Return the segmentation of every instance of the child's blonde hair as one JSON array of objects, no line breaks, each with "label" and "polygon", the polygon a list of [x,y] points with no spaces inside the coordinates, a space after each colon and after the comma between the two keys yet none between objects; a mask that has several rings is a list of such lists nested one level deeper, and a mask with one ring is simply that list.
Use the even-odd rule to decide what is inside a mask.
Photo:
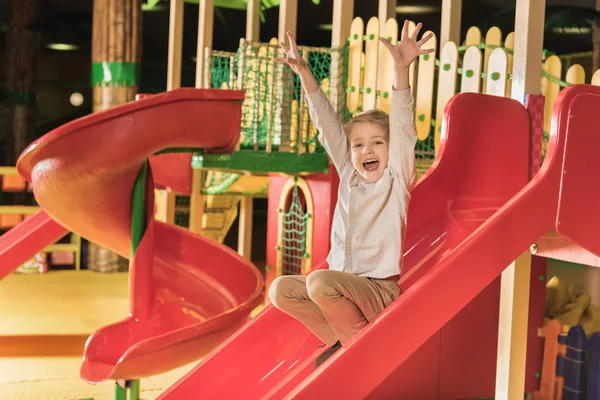
[{"label": "child's blonde hair", "polygon": [[345,124],[344,129],[347,137],[348,137],[354,125],[358,123],[362,123],[366,122],[371,123],[378,125],[384,129],[386,136],[386,140],[389,141],[389,136],[390,132],[389,125],[389,116],[386,112],[376,109],[372,109],[359,114],[352,118],[349,122]]}]

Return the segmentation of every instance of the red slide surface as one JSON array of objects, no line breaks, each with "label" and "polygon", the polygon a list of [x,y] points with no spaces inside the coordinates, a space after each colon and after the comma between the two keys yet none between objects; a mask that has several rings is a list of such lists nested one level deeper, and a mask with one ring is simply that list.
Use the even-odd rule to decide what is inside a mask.
[{"label": "red slide surface", "polygon": [[19,173],[32,183],[35,197],[47,214],[67,229],[126,257],[130,257],[130,313],[124,320],[100,329],[89,338],[85,348],[81,377],[90,382],[98,382],[108,379],[133,379],[166,371],[202,357],[248,321],[250,312],[263,300],[264,283],[259,271],[248,261],[224,246],[179,227],[158,222],[153,219],[153,181],[151,171],[146,182],[146,229],[136,252],[131,256],[132,236],[132,194],[137,175],[146,160],[159,151],[170,148],[201,148],[215,152],[232,152],[239,136],[243,91],[179,89],[149,97],[79,119],[54,130],[30,145],[22,154],[17,165]]},{"label": "red slide surface", "polygon": [[[567,220],[562,222],[563,231],[570,229],[574,241],[600,256],[600,242],[587,239],[600,237],[599,186],[590,189],[582,160],[592,160],[600,142],[600,137],[590,130],[600,105],[600,88],[569,87],[561,92],[554,109],[554,124],[543,167],[533,180],[528,183],[529,151],[529,115],[521,104],[511,99],[468,93],[456,95],[448,104],[444,118],[445,128],[436,162],[413,192],[409,214],[402,286],[404,294],[341,350],[315,371],[313,365],[314,359],[323,349],[318,349],[319,342],[303,325],[270,306],[233,336],[163,394],[160,399],[218,398],[255,399],[277,398],[318,399],[404,398],[409,399],[455,398],[438,386],[438,365],[428,363],[428,352],[437,356],[438,348],[425,344],[496,279],[509,264],[525,251],[545,232],[556,228],[559,201],[571,200]],[[563,159],[572,163],[573,174],[562,174]],[[569,178],[572,192],[560,192]],[[456,358],[461,356],[460,349],[450,349]],[[599,179],[598,168],[592,174]],[[489,365],[481,365],[489,374]]]},{"label": "red slide surface", "polygon": [[0,237],[0,280],[13,271],[34,255],[66,235],[68,231],[49,217],[45,211],[41,210],[31,216],[11,229]]}]

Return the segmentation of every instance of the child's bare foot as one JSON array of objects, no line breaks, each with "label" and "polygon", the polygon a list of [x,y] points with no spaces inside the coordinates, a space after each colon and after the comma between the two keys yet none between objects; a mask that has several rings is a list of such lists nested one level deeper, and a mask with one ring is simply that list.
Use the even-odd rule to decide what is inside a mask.
[{"label": "child's bare foot", "polygon": [[317,357],[315,364],[315,368],[317,368],[330,357],[338,350],[342,347],[341,342],[337,341],[334,345],[327,349],[327,350]]}]

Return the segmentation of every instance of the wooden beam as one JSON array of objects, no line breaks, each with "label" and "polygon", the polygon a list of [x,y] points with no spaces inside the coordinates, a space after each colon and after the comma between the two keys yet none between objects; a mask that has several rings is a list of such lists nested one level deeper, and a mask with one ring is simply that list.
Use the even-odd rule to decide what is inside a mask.
[{"label": "wooden beam", "polygon": [[524,103],[526,94],[540,94],[541,90],[541,84],[542,56],[545,10],[546,0],[516,0],[514,55],[513,62],[511,97]]},{"label": "wooden beam", "polygon": [[332,47],[343,46],[350,33],[350,27],[352,22],[354,10],[354,0],[334,0],[333,5],[332,28],[332,36],[331,43]]},{"label": "wooden beam", "polygon": [[201,191],[204,184],[202,170],[198,169],[194,169],[192,172],[192,192],[190,198],[189,221],[189,230],[194,233],[202,234],[203,230],[202,224],[205,207],[205,198]]},{"label": "wooden beam", "polygon": [[199,5],[199,15],[198,30],[196,64],[196,77],[195,86],[198,88],[203,88],[210,87],[210,83],[204,79],[205,65],[205,48],[212,48],[213,42],[214,12],[214,0],[200,0]]},{"label": "wooden beam", "polygon": [[248,0],[247,4],[246,25],[246,39],[253,41],[260,41],[260,8],[261,0]]},{"label": "wooden beam", "polygon": [[238,243],[238,253],[243,257],[251,261],[252,237],[253,209],[253,198],[249,196],[243,196],[240,201],[239,218]]},{"label": "wooden beam", "polygon": [[[383,35],[385,24],[388,19],[396,17],[396,0],[379,0],[378,7],[378,17],[380,25],[380,35]],[[398,24],[402,27],[402,22]]]},{"label": "wooden beam", "polygon": [[449,41],[451,41],[460,46],[461,28],[462,0],[442,0],[441,18],[440,41],[439,48],[443,48],[444,44]]},{"label": "wooden beam", "polygon": [[522,398],[525,391],[525,381],[527,346],[530,282],[531,270],[531,256],[529,252],[523,254],[516,260],[502,273],[501,278],[499,321],[496,376],[495,400],[510,400]]},{"label": "wooden beam", "polygon": [[171,0],[170,5],[169,30],[168,51],[167,82],[167,91],[169,91],[180,87],[181,83],[182,40],[183,30],[183,22],[184,0]]},{"label": "wooden beam", "polygon": [[297,14],[298,0],[281,0],[279,8],[278,40],[287,43],[287,32],[290,31],[296,37],[297,23]]}]

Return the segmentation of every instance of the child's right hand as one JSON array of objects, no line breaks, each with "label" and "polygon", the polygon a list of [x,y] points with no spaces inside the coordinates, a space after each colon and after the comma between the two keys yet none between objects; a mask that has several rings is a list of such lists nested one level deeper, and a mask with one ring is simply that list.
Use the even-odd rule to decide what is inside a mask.
[{"label": "child's right hand", "polygon": [[284,50],[285,57],[281,57],[275,58],[275,62],[282,63],[288,64],[292,68],[295,73],[299,74],[307,69],[307,65],[305,61],[302,57],[297,47],[296,41],[291,32],[287,32],[287,34],[290,45],[289,47],[282,42],[280,42],[280,47]]}]

